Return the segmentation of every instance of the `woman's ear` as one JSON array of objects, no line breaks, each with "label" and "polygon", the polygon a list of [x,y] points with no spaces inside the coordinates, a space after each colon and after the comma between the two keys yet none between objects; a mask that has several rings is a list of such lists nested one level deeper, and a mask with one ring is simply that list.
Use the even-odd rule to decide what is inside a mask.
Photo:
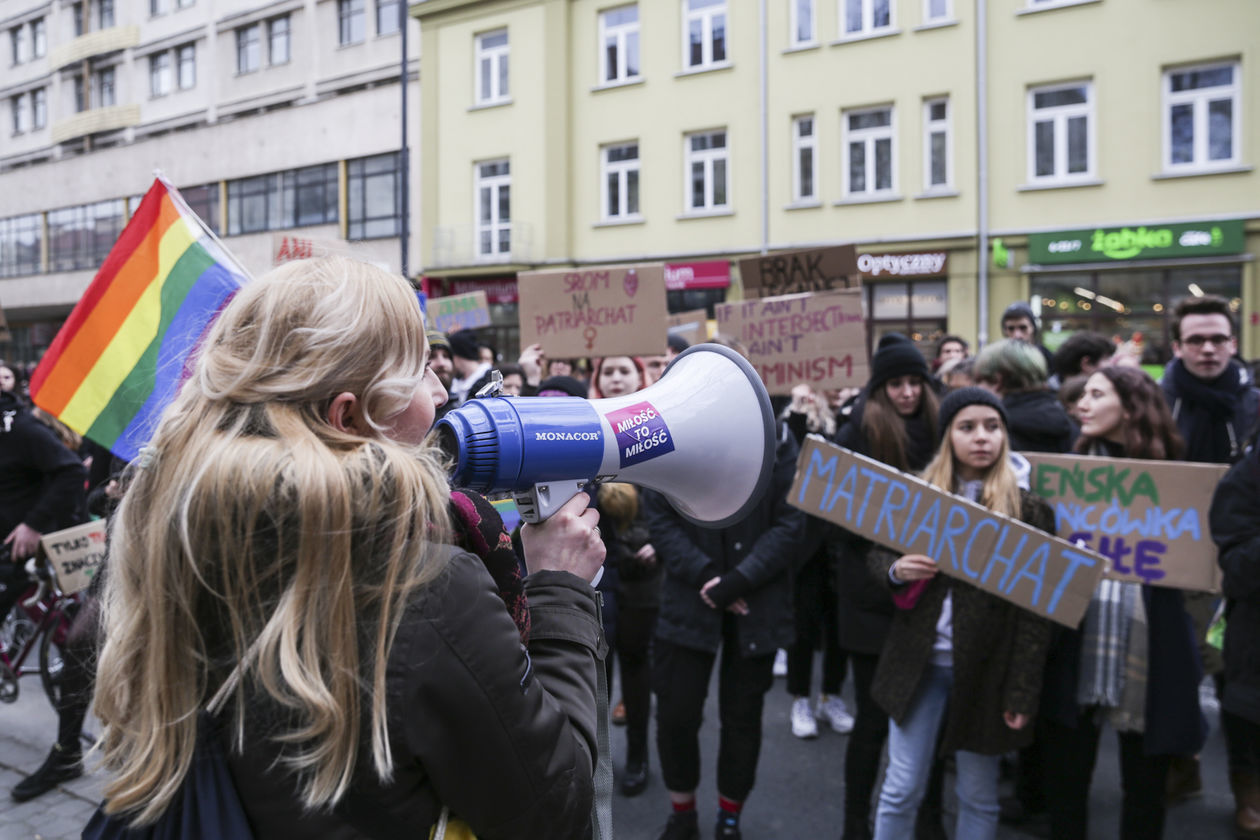
[{"label": "woman's ear", "polygon": [[358,398],[350,392],[342,392],[334,397],[328,407],[327,418],[331,426],[343,433],[363,435],[362,423]]}]

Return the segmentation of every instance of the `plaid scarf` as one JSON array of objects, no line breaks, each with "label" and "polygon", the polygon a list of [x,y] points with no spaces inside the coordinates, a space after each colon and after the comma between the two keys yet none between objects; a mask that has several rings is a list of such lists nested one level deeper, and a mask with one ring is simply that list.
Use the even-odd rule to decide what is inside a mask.
[{"label": "plaid scarf", "polygon": [[1145,701],[1146,663],[1146,618],[1139,584],[1104,579],[1100,582],[1088,607],[1083,625],[1079,681],[1077,691],[1077,703],[1085,707],[1100,706],[1107,710],[1129,731],[1134,723],[1141,726]]}]

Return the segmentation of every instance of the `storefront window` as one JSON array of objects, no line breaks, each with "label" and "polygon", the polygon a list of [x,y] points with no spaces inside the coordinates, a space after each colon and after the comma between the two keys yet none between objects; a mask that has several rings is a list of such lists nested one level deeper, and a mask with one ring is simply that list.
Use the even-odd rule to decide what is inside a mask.
[{"label": "storefront window", "polygon": [[898,332],[910,338],[928,359],[934,356],[936,342],[947,333],[947,282],[942,279],[905,282],[867,282],[865,287],[871,353],[884,334]]}]

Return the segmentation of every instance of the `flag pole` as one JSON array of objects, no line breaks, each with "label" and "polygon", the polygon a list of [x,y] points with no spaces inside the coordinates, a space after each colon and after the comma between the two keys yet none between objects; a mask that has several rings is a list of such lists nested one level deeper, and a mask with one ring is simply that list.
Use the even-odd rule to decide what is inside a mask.
[{"label": "flag pole", "polygon": [[153,172],[155,179],[165,187],[172,200],[181,212],[194,218],[203,231],[218,247],[224,256],[241,275],[249,280],[254,280],[252,273],[247,270],[207,224],[186,202],[179,191],[164,175],[161,169],[154,168]]}]

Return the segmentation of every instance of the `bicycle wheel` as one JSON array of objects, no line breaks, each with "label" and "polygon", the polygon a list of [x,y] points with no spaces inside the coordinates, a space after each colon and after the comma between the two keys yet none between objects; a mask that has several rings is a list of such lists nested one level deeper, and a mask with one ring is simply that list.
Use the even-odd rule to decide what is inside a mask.
[{"label": "bicycle wheel", "polygon": [[60,704],[62,693],[62,678],[64,670],[64,656],[62,646],[55,638],[55,628],[50,628],[44,633],[40,642],[39,659],[40,674],[43,687],[55,710],[60,711]]}]

